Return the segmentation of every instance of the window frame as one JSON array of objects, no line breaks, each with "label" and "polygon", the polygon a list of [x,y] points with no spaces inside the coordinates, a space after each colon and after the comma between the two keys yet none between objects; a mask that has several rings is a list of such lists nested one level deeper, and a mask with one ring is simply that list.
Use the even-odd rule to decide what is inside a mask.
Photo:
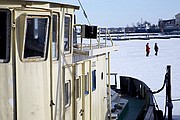
[{"label": "window frame", "polygon": [[5,58],[0,59],[0,63],[8,63],[10,60],[10,53],[11,39],[11,11],[8,9],[0,9],[0,12],[5,12],[7,16],[6,17],[6,22],[7,20],[6,25],[6,36],[5,34],[6,38],[6,41],[5,39],[6,43],[5,44],[6,46],[5,51],[6,49],[5,53],[5,55],[6,53]]},{"label": "window frame", "polygon": [[[64,41],[63,39],[64,47],[63,45],[64,50],[64,54],[70,54],[72,50],[71,51],[72,47],[71,49],[72,41],[72,15],[70,14],[65,14],[64,21],[64,39],[63,37]],[[69,38],[68,41],[68,46],[69,44],[68,50],[65,50],[65,35],[66,29],[65,31],[66,25],[65,23],[66,21],[67,16],[69,18],[70,18],[69,29],[68,33],[69,31],[68,38]]]},{"label": "window frame", "polygon": [[[34,15],[30,14],[32,15],[27,15],[26,14],[25,19],[24,23],[25,21],[25,26],[23,38],[23,42],[22,57],[22,61],[24,62],[28,62],[41,61],[45,61],[47,59],[48,55],[49,38],[50,30],[51,17],[48,15]],[[26,40],[27,26],[27,22],[28,18],[47,18],[46,34],[45,39],[44,52],[43,57],[39,56],[27,57],[26,58],[24,57],[26,44]]]}]

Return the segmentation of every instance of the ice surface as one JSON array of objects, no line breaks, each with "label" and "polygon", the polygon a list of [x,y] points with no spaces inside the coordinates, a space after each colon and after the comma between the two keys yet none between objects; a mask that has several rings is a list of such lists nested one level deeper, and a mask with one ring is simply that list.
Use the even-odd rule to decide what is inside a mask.
[{"label": "ice surface", "polygon": [[[142,40],[120,41],[114,41],[114,44],[119,44],[120,48],[118,52],[115,52],[111,54],[111,72],[117,72],[119,76],[120,75],[124,75],[134,77],[139,79],[143,81],[150,87],[152,91],[155,91],[162,87],[163,82],[165,73],[166,73],[166,67],[167,65],[171,65],[171,70],[172,70],[171,74],[172,78],[172,99],[180,99],[180,38],[173,38],[171,39],[164,39]],[[165,100],[165,90],[162,91],[162,92],[155,95],[157,101],[160,109],[164,110]],[[178,102],[173,102],[173,115],[180,115],[180,101],[176,101]],[[147,42],[149,42],[151,50],[149,58],[145,56],[145,46]],[[159,47],[159,51],[158,56],[154,56],[154,44],[157,43]]]}]

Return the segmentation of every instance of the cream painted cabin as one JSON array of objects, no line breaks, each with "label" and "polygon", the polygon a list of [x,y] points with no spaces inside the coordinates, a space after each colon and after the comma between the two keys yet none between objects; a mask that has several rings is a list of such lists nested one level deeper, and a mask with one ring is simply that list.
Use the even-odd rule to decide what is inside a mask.
[{"label": "cream painted cabin", "polygon": [[117,50],[117,46],[100,45],[98,41],[95,47],[91,43],[87,46],[83,47],[83,38],[79,45],[77,43],[73,44],[74,36],[74,27],[76,26],[74,22],[75,12],[80,7],[59,3],[41,2],[1,0],[0,3],[0,120],[103,120],[108,119],[108,106],[110,107],[107,92],[111,88],[107,89],[108,80],[107,74],[110,68],[109,62],[110,58],[109,55],[111,51]]}]

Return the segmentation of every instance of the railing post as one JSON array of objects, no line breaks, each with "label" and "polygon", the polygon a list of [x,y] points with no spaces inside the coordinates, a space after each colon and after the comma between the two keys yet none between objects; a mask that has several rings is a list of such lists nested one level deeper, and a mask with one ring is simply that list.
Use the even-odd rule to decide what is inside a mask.
[{"label": "railing post", "polygon": [[111,35],[109,31],[106,32],[108,33],[112,46],[114,46],[113,41]]},{"label": "railing post", "polygon": [[90,50],[92,50],[92,41],[90,37]]},{"label": "railing post", "polygon": [[[83,43],[82,45],[83,39],[81,34],[81,52],[83,49]],[[82,33],[82,32],[81,31],[81,33]]]},{"label": "railing post", "polygon": [[173,107],[171,95],[171,67],[169,64],[167,67],[167,74],[166,78],[167,82],[166,87],[167,90],[166,91],[167,99],[168,97],[167,101],[168,105],[167,103],[168,107],[168,120],[172,120],[172,111]]},{"label": "railing post", "polygon": [[105,38],[105,47],[106,45],[107,39],[107,35],[108,29],[106,27]]},{"label": "railing post", "polygon": [[99,33],[97,34],[99,34],[98,47],[99,49],[100,47],[100,36],[101,38],[100,34],[101,36],[100,31],[102,29],[98,28],[99,29]]},{"label": "railing post", "polygon": [[110,52],[108,52],[108,100],[109,104],[108,102],[109,106],[109,110],[107,111],[109,111],[109,115],[110,119],[108,120],[112,120],[111,117],[112,117],[111,114],[111,92],[110,83],[111,85],[110,80]]}]

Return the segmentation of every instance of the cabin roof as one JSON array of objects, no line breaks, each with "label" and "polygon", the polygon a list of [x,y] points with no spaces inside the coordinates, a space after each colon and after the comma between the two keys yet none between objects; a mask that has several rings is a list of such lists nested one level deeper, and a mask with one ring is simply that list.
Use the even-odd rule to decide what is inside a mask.
[{"label": "cabin roof", "polygon": [[50,7],[53,8],[63,7],[66,8],[71,8],[79,10],[79,6],[68,4],[61,3],[55,2],[42,1],[38,0],[39,1],[31,0],[15,0],[17,1],[13,0],[1,0],[0,3],[4,3],[8,4],[6,3],[15,4],[30,5],[37,5],[50,4]]}]

